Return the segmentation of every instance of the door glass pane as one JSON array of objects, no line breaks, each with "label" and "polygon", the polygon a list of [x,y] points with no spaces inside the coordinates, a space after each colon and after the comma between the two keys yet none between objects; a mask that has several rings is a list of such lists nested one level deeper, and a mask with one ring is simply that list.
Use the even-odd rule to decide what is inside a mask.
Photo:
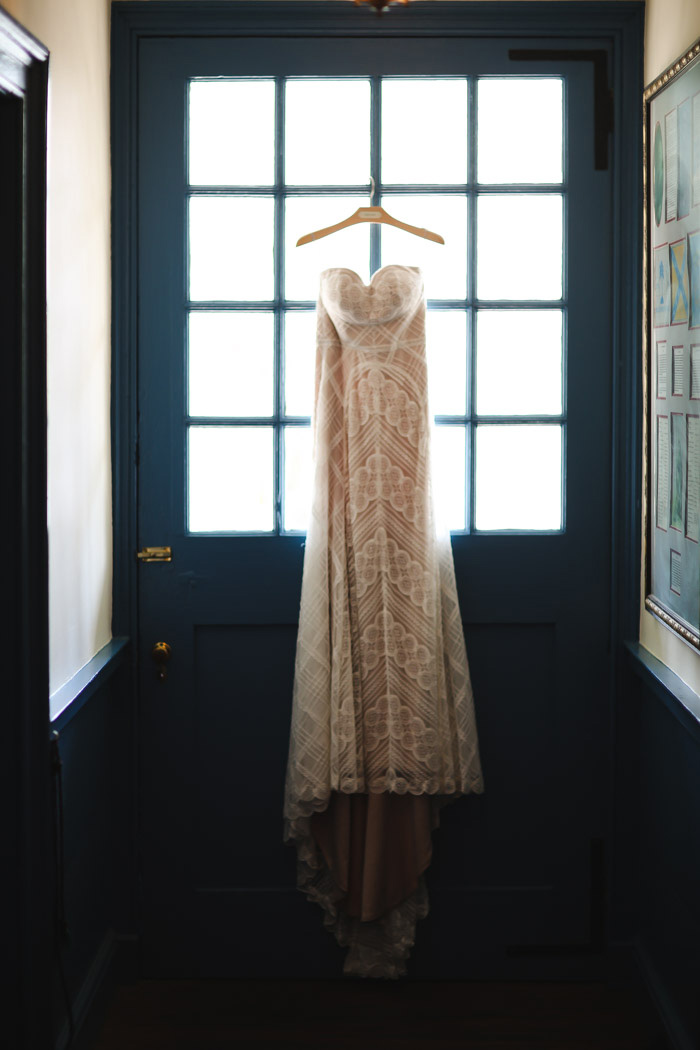
[{"label": "door glass pane", "polygon": [[312,480],[312,438],[310,426],[286,426],[284,430],[284,461],[285,467],[284,527],[285,531],[304,531],[307,527],[311,504]]},{"label": "door glass pane", "polygon": [[511,310],[480,310],[477,315],[477,370],[476,405],[478,414],[507,415],[556,415],[562,412],[562,312],[558,310],[539,311]]},{"label": "door glass pane", "polygon": [[477,293],[479,298],[488,300],[523,299],[556,300],[562,297],[562,196],[553,194],[485,194],[478,197],[477,273]]},{"label": "door glass pane", "polygon": [[290,416],[311,416],[313,406],[316,345],[316,314],[310,311],[287,311],[285,319],[285,385],[285,413]]},{"label": "door glass pane", "polygon": [[430,299],[464,299],[466,295],[467,261],[467,199],[461,195],[387,195],[382,198],[382,205],[396,218],[409,224],[436,232],[444,237],[445,244],[441,245],[387,225],[381,225],[381,256],[383,265],[394,263],[419,267],[423,272],[426,297]]},{"label": "door glass pane", "polygon": [[189,531],[196,532],[273,531],[273,427],[205,427],[191,426],[189,430],[188,482],[189,504]]},{"label": "door glass pane", "polygon": [[320,275],[323,270],[333,267],[350,268],[367,284],[369,278],[369,239],[370,223],[361,223],[297,248],[296,241],[300,236],[340,222],[368,201],[365,197],[314,196],[287,198],[285,210],[285,295],[288,300],[317,301]]},{"label": "door glass pane", "polygon": [[563,141],[562,80],[558,78],[486,78],[478,80],[478,178],[480,182],[501,183],[559,183],[563,177]]},{"label": "door glass pane", "polygon": [[457,310],[429,310],[426,315],[426,341],[431,415],[463,415],[466,411],[466,367],[467,357],[466,334],[466,312]]},{"label": "door glass pane", "polygon": [[308,80],[287,81],[285,109],[285,180],[288,185],[364,185],[369,183],[370,167],[370,85],[368,80],[338,80],[317,78]]},{"label": "door glass pane", "polygon": [[274,359],[274,317],[272,313],[193,311],[189,316],[189,414],[203,416],[270,416],[274,409],[273,363]]},{"label": "door glass pane", "polygon": [[467,183],[468,92],[466,79],[385,79],[382,83],[382,177],[383,183],[442,184],[462,184]]},{"label": "door glass pane", "polygon": [[562,525],[562,492],[561,477],[562,455],[562,428],[558,425],[479,425],[476,429],[476,528],[482,530],[559,530]]},{"label": "door glass pane", "polygon": [[462,426],[440,425],[432,428],[432,448],[433,486],[436,518],[442,528],[463,532],[466,526],[466,428]]},{"label": "door glass pane", "polygon": [[189,90],[189,180],[191,185],[272,185],[274,180],[275,108],[275,89],[273,80],[204,80],[191,82]]},{"label": "door glass pane", "polygon": [[230,197],[199,196],[190,198],[189,211],[190,297],[191,301],[243,301],[272,299],[274,294],[273,248],[274,242],[274,200],[267,197]]}]

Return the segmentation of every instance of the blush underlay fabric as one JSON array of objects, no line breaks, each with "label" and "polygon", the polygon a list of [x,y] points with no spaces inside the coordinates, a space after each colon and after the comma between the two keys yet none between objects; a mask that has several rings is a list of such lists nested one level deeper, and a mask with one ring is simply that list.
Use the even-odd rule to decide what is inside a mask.
[{"label": "blush underlay fabric", "polygon": [[368,286],[351,270],[337,268],[323,272],[317,311],[317,348],[314,417],[314,489],[305,552],[285,799],[285,839],[297,847],[299,889],[322,906],[326,926],[347,950],[344,973],[369,977],[398,977],[405,973],[418,919],[428,914],[428,899],[424,876],[431,859],[431,837],[442,805],[461,795],[483,790],[473,701],[448,532],[436,523],[432,493],[423,281],[418,269],[393,264],[379,270]]},{"label": "blush underlay fabric", "polygon": [[343,896],[337,904],[347,916],[366,922],[377,920],[417,891],[420,877],[429,865],[431,853],[432,809],[429,796],[396,795],[388,793],[351,795],[333,792],[326,810],[314,814],[311,820],[311,832],[335,883]]}]

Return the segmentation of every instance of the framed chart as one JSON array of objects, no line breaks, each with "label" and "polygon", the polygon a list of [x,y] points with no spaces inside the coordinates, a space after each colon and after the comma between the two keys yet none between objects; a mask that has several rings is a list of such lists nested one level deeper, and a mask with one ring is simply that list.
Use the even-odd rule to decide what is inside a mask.
[{"label": "framed chart", "polygon": [[647,547],[645,607],[696,649],[700,650],[700,40],[644,91],[645,146],[645,341],[646,463],[645,512]]}]

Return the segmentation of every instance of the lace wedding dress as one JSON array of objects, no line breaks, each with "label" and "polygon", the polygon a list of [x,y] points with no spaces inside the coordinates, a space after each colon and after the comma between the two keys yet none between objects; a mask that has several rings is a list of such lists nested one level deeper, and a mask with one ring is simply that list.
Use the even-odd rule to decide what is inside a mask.
[{"label": "lace wedding dress", "polygon": [[439,534],[434,517],[431,484],[423,280],[418,269],[393,264],[377,271],[368,287],[353,271],[339,268],[323,272],[318,305],[314,432],[314,495],[305,553],[285,802],[285,838],[297,846],[299,888],[324,908],[325,923],[348,950],[344,972],[364,976],[399,977],[414,941],[416,919],[427,915],[428,903],[423,877],[431,856],[431,836],[441,805],[459,795],[483,790],[471,688],[448,533]]}]

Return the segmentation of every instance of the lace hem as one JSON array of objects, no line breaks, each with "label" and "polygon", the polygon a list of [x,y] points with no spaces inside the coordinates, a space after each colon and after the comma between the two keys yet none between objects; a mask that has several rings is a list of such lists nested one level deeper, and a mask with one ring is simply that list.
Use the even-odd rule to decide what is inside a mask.
[{"label": "lace hem", "polygon": [[469,794],[483,794],[484,784],[481,769],[475,760],[476,768],[471,768],[459,777],[448,777],[410,778],[399,775],[389,769],[384,776],[362,777],[332,776],[330,782],[314,783],[307,778],[305,782],[288,771],[288,784],[285,800],[285,816],[290,823],[327,807],[326,790],[350,794],[368,793],[375,794],[384,793],[441,796],[448,796],[450,800]]},{"label": "lace hem", "polygon": [[[328,799],[317,799],[297,806],[298,811],[305,810],[304,815],[285,820],[285,841],[297,847],[297,886],[308,898],[322,907],[325,928],[332,933],[340,946],[348,949],[343,969],[344,975],[373,978],[396,979],[406,974],[406,963],[415,941],[416,923],[429,914],[429,898],[424,876],[419,877],[417,889],[408,898],[376,920],[364,921],[346,915],[338,905],[344,894],[337,886],[311,833],[311,814],[327,809]],[[433,798],[432,829],[438,828],[440,809],[460,796],[449,797],[441,796]]]}]

